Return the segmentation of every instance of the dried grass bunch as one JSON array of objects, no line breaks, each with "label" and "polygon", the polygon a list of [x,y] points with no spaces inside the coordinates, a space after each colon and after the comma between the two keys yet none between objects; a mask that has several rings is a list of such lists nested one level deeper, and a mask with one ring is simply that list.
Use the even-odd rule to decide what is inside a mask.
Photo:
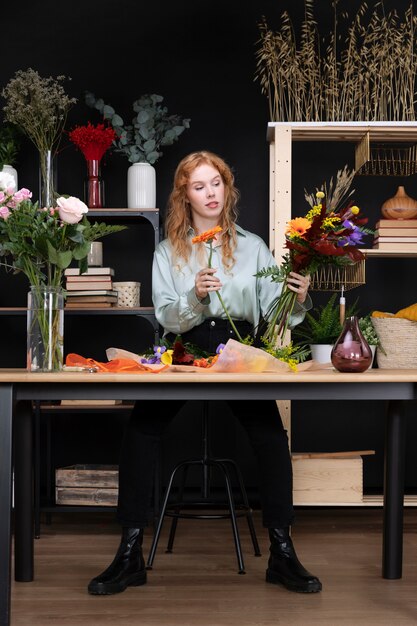
[{"label": "dried grass bunch", "polygon": [[50,150],[54,152],[57,150],[67,118],[68,111],[76,102],[76,98],[71,98],[65,93],[62,83],[66,80],[66,76],[48,77],[41,77],[37,71],[30,68],[26,70],[18,70],[9,81],[2,91],[2,95],[6,102],[3,108],[5,120],[19,127],[35,145],[39,152]]},{"label": "dried grass bunch", "polygon": [[[270,29],[264,16],[259,25],[260,37],[256,53],[257,65],[255,79],[260,82],[262,91],[268,98],[271,121],[414,121],[416,117],[415,105],[417,92],[415,88],[417,64],[416,44],[417,18],[413,13],[412,1],[401,22],[395,9],[386,14],[383,2],[377,2],[368,18],[368,4],[362,3],[351,24],[347,26],[344,37],[339,33],[338,10],[338,0],[332,0],[333,14],[333,27],[329,35],[323,36],[314,17],[314,0],[304,0],[304,17],[298,42],[290,16],[286,10],[281,17],[281,28],[276,33]],[[347,18],[347,12],[341,16]]]},{"label": "dried grass bunch", "polygon": [[355,189],[351,189],[352,184],[356,173],[354,169],[350,170],[347,164],[343,169],[338,170],[334,180],[333,175],[329,182],[324,182],[320,189],[316,187],[315,192],[311,193],[307,192],[304,188],[305,199],[312,208],[317,204],[317,192],[321,191],[325,193],[327,207],[329,211],[335,212],[339,210],[355,192]]}]

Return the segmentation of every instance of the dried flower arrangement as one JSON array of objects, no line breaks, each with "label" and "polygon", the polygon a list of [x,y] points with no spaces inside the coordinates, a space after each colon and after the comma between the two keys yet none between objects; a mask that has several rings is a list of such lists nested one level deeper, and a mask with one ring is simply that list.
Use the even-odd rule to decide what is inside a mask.
[{"label": "dried flower arrangement", "polygon": [[115,131],[110,127],[106,126],[103,124],[98,124],[95,126],[88,122],[87,126],[78,126],[68,133],[70,141],[76,145],[83,154],[86,160],[96,160],[100,161],[107,150],[109,149],[116,137]]},{"label": "dried flower arrangement", "polygon": [[65,76],[42,78],[36,70],[29,68],[25,70],[18,70],[2,91],[2,95],[6,102],[3,108],[5,120],[14,124],[21,128],[40,152],[50,150],[56,153],[67,118],[68,111],[77,100],[68,96],[65,92],[62,83],[66,80]]},{"label": "dried flower arrangement", "polygon": [[342,46],[339,29],[338,2],[333,2],[333,30],[326,36],[319,32],[319,27],[314,15],[314,0],[304,0],[305,12],[299,43],[291,20],[287,10],[281,15],[282,23],[280,30],[275,32],[270,29],[265,18],[259,23],[260,37],[256,54],[257,66],[255,77],[260,83],[262,91],[269,99],[270,121],[414,121],[416,117],[415,104],[416,100],[415,77],[417,71],[416,38],[417,17],[413,12],[413,4],[405,11],[404,20],[400,21],[396,10],[386,13],[382,2],[377,2],[371,14],[367,20],[368,6],[363,2],[348,29]]},{"label": "dried flower arrangement", "polygon": [[354,169],[350,170],[347,164],[343,169],[338,170],[334,180],[333,175],[328,183],[324,182],[319,190],[317,187],[314,193],[309,193],[304,189],[306,202],[313,208],[316,202],[317,191],[323,191],[327,200],[326,201],[328,210],[335,212],[340,208],[342,204],[346,204],[347,200],[352,196],[355,190],[351,188],[356,173]]}]

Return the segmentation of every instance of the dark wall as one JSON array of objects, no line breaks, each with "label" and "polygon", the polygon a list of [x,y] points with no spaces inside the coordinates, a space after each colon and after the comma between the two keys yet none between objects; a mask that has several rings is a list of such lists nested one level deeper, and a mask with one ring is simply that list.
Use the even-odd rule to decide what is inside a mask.
[{"label": "dark wall", "polygon": [[[241,194],[240,224],[268,240],[269,153],[266,138],[268,106],[258,83],[254,81],[259,21],[264,14],[271,26],[278,25],[281,11],[288,7],[297,31],[303,15],[304,3],[272,0],[243,1],[233,0],[158,2],[148,3],[131,0],[90,0],[86,2],[59,3],[50,1],[11,3],[2,19],[2,63],[0,67],[0,85],[5,85],[18,69],[35,68],[42,76],[63,74],[73,79],[66,87],[69,94],[80,99],[70,113],[67,128],[99,120],[97,114],[83,103],[83,91],[90,90],[112,105],[126,121],[133,116],[132,102],[144,93],[161,93],[170,112],[191,118],[191,126],[157,163],[157,203],[163,214],[177,161],[192,150],[207,149],[220,153],[233,167]],[[377,458],[366,461],[366,483],[369,488],[382,486],[382,436],[383,408],[375,403],[347,403],[342,407],[330,403],[305,406],[294,402],[293,441],[294,450],[377,449]],[[66,320],[66,352],[75,351],[104,360],[104,349],[112,344],[138,351],[151,344],[153,334],[144,320],[113,318],[107,321],[97,318],[73,318]],[[416,301],[415,260],[370,260],[367,265],[367,285],[348,294],[348,299],[359,297],[361,311],[366,314],[371,308],[394,310]],[[153,242],[152,230],[145,224],[138,224],[104,241],[104,262],[115,267],[118,280],[141,280],[143,305],[151,305],[150,273]],[[293,175],[294,215],[305,213],[304,188],[314,189],[347,163],[353,165],[353,147],[347,144],[295,144]],[[394,194],[398,184],[405,184],[407,193],[417,198],[416,176],[407,179],[365,178],[355,180],[356,202],[366,210],[372,224],[377,219],[382,201]],[[59,191],[82,197],[85,161],[65,136],[58,159]],[[0,350],[0,366],[23,366],[25,361],[25,322],[23,318],[2,318],[2,342]],[[119,154],[107,154],[103,164],[107,207],[126,207],[126,175],[129,162]],[[245,469],[246,480],[256,484],[254,463],[244,434],[230,421],[218,437],[219,447],[226,441]],[[37,191],[38,166],[36,149],[26,140],[17,165],[20,185]],[[0,279],[0,305],[24,305],[27,288],[24,278],[1,274]],[[75,441],[71,454],[64,443],[66,422],[58,433],[57,448],[68,462],[91,462],[87,450]],[[195,407],[167,434],[167,442],[177,439],[185,449],[195,420]],[[326,33],[331,28],[331,2],[317,2],[316,17]],[[105,462],[110,454],[106,442],[95,444],[94,461]],[[417,474],[409,449],[408,487],[417,487]],[[385,2],[387,8],[396,7],[401,15],[408,2]],[[346,7],[352,17],[360,3],[356,0],[345,2]],[[329,294],[314,294],[315,303],[323,302]],[[410,419],[411,441],[415,431]]]}]

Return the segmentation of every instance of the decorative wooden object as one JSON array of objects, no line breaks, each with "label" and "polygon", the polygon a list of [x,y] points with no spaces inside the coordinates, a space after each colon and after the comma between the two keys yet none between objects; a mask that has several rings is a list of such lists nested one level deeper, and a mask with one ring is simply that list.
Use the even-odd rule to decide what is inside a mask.
[{"label": "decorative wooden object", "polygon": [[381,211],[384,218],[389,219],[412,219],[417,217],[417,200],[415,200],[406,194],[404,186],[399,186],[396,194],[391,198],[385,201],[381,207]]}]

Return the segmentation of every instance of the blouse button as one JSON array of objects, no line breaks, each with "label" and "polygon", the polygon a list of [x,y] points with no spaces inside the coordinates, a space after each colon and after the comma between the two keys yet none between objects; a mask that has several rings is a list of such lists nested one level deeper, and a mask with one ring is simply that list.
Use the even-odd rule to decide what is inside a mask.
[{"label": "blouse button", "polygon": [[216,323],[213,319],[210,323],[210,324],[213,328],[216,324]]}]

